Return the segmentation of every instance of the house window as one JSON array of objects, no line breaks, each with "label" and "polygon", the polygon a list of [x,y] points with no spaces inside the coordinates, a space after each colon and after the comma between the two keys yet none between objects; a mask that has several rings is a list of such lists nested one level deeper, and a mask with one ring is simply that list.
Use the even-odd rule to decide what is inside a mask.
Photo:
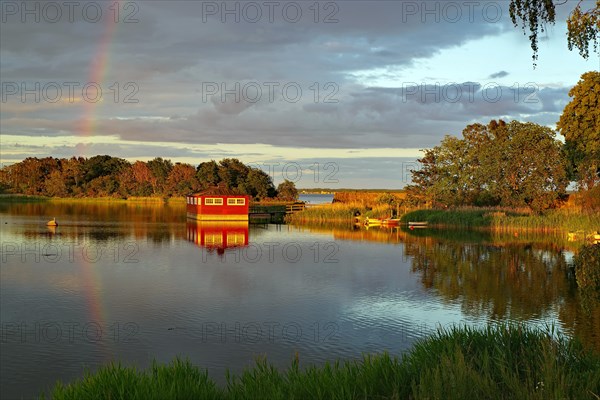
[{"label": "house window", "polygon": [[193,204],[196,205],[197,205],[197,198],[193,198]]},{"label": "house window", "polygon": [[228,198],[227,200],[227,204],[230,205],[244,205],[245,203],[245,199],[243,198]]},{"label": "house window", "polygon": [[245,235],[242,233],[227,233],[227,245],[230,246],[241,245],[245,244]]},{"label": "house window", "polygon": [[223,205],[223,199],[221,198],[205,198],[204,204],[207,205]]},{"label": "house window", "polygon": [[206,234],[204,238],[204,244],[208,246],[219,246],[223,245],[223,239],[222,234],[218,233],[220,234]]}]

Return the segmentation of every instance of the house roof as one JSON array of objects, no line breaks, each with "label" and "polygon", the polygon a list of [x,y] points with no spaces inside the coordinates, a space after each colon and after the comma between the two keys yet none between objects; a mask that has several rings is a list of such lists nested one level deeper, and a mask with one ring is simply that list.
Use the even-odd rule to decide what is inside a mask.
[{"label": "house roof", "polygon": [[221,182],[218,185],[209,187],[203,191],[192,194],[194,196],[204,196],[225,195],[229,196],[234,195],[238,195],[242,196],[241,194],[227,187],[225,183]]}]

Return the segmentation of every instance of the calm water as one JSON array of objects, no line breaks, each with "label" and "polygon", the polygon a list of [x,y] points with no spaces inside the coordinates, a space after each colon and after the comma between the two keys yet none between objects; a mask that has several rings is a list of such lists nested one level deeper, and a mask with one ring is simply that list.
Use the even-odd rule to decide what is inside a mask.
[{"label": "calm water", "polygon": [[[254,358],[264,355],[277,366],[287,366],[297,351],[303,365],[341,358],[359,358],[361,353],[387,350],[397,355],[408,349],[414,341],[439,327],[459,323],[479,326],[489,322],[515,320],[541,326],[549,322],[568,334],[576,334],[587,344],[600,350],[600,308],[582,304],[567,265],[575,249],[561,237],[519,237],[470,232],[390,229],[365,229],[263,225],[202,225],[186,222],[183,205],[147,206],[128,204],[0,204],[2,253],[0,298],[1,304],[0,378],[2,398],[33,397],[60,379],[69,381],[112,360],[147,368],[153,359],[166,363],[179,354],[208,369],[213,378],[223,383],[225,367],[237,372],[253,363]],[[61,226],[50,230],[44,223],[54,216]]]},{"label": "calm water", "polygon": [[334,195],[332,194],[300,194],[299,196],[299,200],[302,201],[306,202],[309,204],[319,204],[332,203]]}]

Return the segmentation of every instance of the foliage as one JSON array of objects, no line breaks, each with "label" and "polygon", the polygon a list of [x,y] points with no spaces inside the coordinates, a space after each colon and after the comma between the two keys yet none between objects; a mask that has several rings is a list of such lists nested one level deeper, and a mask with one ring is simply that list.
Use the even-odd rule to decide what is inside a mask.
[{"label": "foliage", "polygon": [[565,149],[574,174],[573,178],[577,180],[580,189],[589,190],[600,183],[600,72],[593,71],[584,73],[578,83],[569,91],[569,95],[572,99],[565,108],[557,124],[557,129],[565,138]]},{"label": "foliage", "polygon": [[146,164],[151,173],[151,182],[153,190],[153,194],[163,194],[165,190],[165,185],[168,178],[173,168],[173,163],[169,160],[165,160],[159,157],[154,159],[147,162]]},{"label": "foliage", "polygon": [[567,20],[568,38],[568,49],[573,51],[573,47],[578,48],[581,56],[586,60],[589,56],[589,43],[592,42],[595,53],[598,51],[600,28],[600,0],[596,0],[596,6],[588,10],[581,10],[581,4],[580,2],[569,16]]},{"label": "foliage", "polygon": [[600,185],[596,184],[593,188],[579,192],[580,195],[579,202],[582,208],[586,210],[595,211],[600,211]]},{"label": "foliage", "polygon": [[287,201],[296,201],[298,198],[298,191],[295,186],[294,182],[290,181],[286,179],[286,180],[278,185],[277,190],[279,199]]},{"label": "foliage", "polygon": [[380,194],[376,199],[376,203],[388,205],[388,206],[393,207],[401,203],[401,199],[398,198],[398,197],[391,193],[387,192]]},{"label": "foliage", "polygon": [[565,231],[592,230],[600,226],[600,215],[596,213],[574,213],[561,209],[548,211],[541,215],[534,214],[528,212],[511,209],[481,208],[458,208],[447,210],[425,209],[412,211],[406,214],[401,218],[403,222],[416,221],[426,221],[433,225],[460,227],[480,227],[491,228],[497,231],[515,231],[519,230],[534,231],[553,231],[560,230]]},{"label": "foliage", "polygon": [[8,193],[58,197],[105,197],[120,198],[153,196],[159,197],[182,196],[224,182],[229,188],[252,196],[257,199],[276,197],[277,193],[270,177],[260,169],[248,167],[236,159],[225,159],[218,163],[214,161],[202,163],[196,168],[190,164],[178,163],[174,165],[171,161],[158,157],[147,162],[139,161],[132,163],[123,159],[106,155],[100,155],[89,158],[75,157],[70,159],[46,158],[28,158],[20,162],[0,169],[0,188]]},{"label": "foliage", "polygon": [[270,176],[263,171],[257,168],[247,166],[236,159],[223,159],[218,163],[213,160],[206,162],[200,164],[197,169],[197,177],[201,188],[206,188],[223,182],[229,188],[235,190],[240,193],[249,195],[256,199],[262,199],[276,197],[277,193]]},{"label": "foliage", "polygon": [[51,392],[52,399],[185,399],[199,398],[216,399],[378,399],[382,398],[405,399],[421,399],[442,398],[446,399],[491,398],[504,399],[587,398],[600,392],[600,356],[585,351],[577,341],[566,339],[551,328],[542,331],[519,325],[500,325],[479,329],[456,327],[441,330],[429,337],[418,341],[410,352],[398,358],[385,353],[374,355],[364,355],[362,360],[327,363],[322,367],[310,366],[302,369],[297,353],[287,371],[280,371],[262,359],[257,359],[255,366],[238,376],[226,374],[227,386],[221,389],[202,371],[188,360],[177,359],[167,366],[153,364],[150,370],[142,371],[113,364],[102,368],[93,375],[88,373],[83,379],[69,385],[58,383]]},{"label": "foliage", "polygon": [[565,194],[567,183],[564,157],[561,144],[555,138],[552,130],[533,123],[522,123],[515,121],[507,124],[503,121],[492,121],[486,126],[479,124],[468,125],[463,131],[463,140],[447,135],[439,145],[431,149],[424,150],[425,156],[418,160],[421,164],[421,169],[411,171],[413,184],[408,187],[409,198],[419,201],[426,199],[443,206],[476,205],[480,206],[501,205],[516,207],[527,206],[536,211],[554,207]]},{"label": "foliage", "polygon": [[[554,24],[556,16],[556,6],[553,0],[511,0],[509,7],[510,16],[515,27],[518,26],[520,21],[523,32],[529,31],[529,38],[533,52],[532,58],[535,67],[538,56],[538,35],[545,31],[547,23]],[[587,10],[583,10],[581,1],[578,2],[575,8],[570,14],[567,20],[568,40],[568,47],[570,51],[575,47],[579,49],[580,55],[586,60],[589,56],[589,43],[593,44],[594,51],[598,51],[598,37],[600,30],[600,0],[596,0],[596,6]]]}]

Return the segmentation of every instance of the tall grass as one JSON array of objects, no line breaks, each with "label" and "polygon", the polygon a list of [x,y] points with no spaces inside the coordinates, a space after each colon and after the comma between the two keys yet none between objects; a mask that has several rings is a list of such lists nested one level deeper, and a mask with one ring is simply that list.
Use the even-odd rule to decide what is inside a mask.
[{"label": "tall grass", "polygon": [[334,222],[352,222],[358,212],[362,217],[379,218],[390,217],[390,208],[386,205],[375,205],[371,207],[365,206],[360,202],[352,202],[350,203],[338,203],[318,205],[306,208],[304,211],[292,214],[287,217],[287,221],[293,223],[311,223]]},{"label": "tall grass", "polygon": [[333,203],[359,203],[365,206],[376,204],[378,199],[385,193],[389,193],[399,200],[405,199],[406,195],[404,192],[400,191],[339,191],[334,193]]},{"label": "tall grass", "polygon": [[573,231],[582,230],[591,232],[600,230],[600,213],[575,212],[567,210],[551,210],[539,215],[520,210],[495,209],[483,208],[466,208],[462,209],[440,210],[426,209],[411,211],[402,217],[402,222],[417,221],[426,221],[433,225],[467,227],[488,227],[498,231],[519,230],[544,231],[544,232],[564,230]]},{"label": "tall grass", "polygon": [[400,357],[394,357],[386,353],[363,356],[362,360],[328,363],[321,367],[311,366],[302,369],[297,356],[287,370],[281,372],[263,359],[237,377],[226,373],[227,385],[223,388],[217,387],[207,374],[187,361],[177,359],[167,366],[153,365],[148,371],[142,371],[113,364],[100,369],[95,375],[88,374],[81,380],[70,385],[56,384],[50,395],[55,399],[200,399],[400,399],[468,399],[472,398],[493,399],[597,399],[600,392],[600,355],[585,351],[578,342],[561,336],[552,328],[542,331],[520,325],[501,325],[478,329],[457,327],[441,330],[432,336],[418,341],[410,352]]}]

